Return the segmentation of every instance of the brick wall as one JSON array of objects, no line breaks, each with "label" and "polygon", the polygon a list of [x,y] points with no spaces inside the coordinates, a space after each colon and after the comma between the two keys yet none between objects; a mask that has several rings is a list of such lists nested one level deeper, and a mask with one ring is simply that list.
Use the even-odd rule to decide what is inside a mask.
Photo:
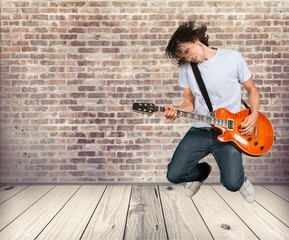
[{"label": "brick wall", "polygon": [[[261,97],[261,110],[273,123],[277,139],[271,151],[264,156],[258,158],[244,157],[245,168],[248,176],[255,182],[289,182],[289,148],[288,144],[289,116],[289,96],[288,92],[289,64],[289,2],[285,0],[208,1],[198,0],[185,1],[165,0],[106,0],[100,1],[78,0],[71,1],[43,0],[2,0],[1,6],[1,182],[97,182],[101,181],[152,182],[165,182],[166,167],[177,144],[190,125],[190,120],[181,119],[173,123],[163,119],[161,115],[147,116],[131,111],[131,104],[136,101],[154,102],[159,105],[168,104],[179,105],[182,100],[182,93],[178,86],[176,64],[164,58],[164,50],[169,38],[180,22],[192,18],[202,23],[207,23],[211,46],[235,48],[242,53],[254,75]],[[213,164],[213,172],[209,179],[210,182],[219,182],[219,172],[212,157],[206,159]]]}]

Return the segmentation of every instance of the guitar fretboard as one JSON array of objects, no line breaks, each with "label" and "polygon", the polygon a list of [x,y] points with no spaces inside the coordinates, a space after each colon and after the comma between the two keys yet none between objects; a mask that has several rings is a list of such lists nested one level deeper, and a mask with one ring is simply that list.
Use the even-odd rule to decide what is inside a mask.
[{"label": "guitar fretboard", "polygon": [[[209,116],[202,115],[189,112],[188,112],[177,110],[177,115],[180,117],[184,117],[192,119],[198,121],[205,122],[212,125],[216,126],[220,126],[225,127],[231,129],[233,128],[233,122],[234,121],[221,119]],[[165,108],[160,106],[156,106],[158,112],[164,112],[165,110]]]}]

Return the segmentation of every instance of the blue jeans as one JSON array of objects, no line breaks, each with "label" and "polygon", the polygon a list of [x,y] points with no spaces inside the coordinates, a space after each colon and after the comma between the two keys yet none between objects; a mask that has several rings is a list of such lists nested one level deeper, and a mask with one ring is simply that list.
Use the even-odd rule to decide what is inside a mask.
[{"label": "blue jeans", "polygon": [[173,183],[178,183],[198,181],[202,181],[208,174],[208,164],[199,163],[200,160],[211,153],[214,157],[218,165],[220,171],[221,183],[230,191],[238,191],[241,187],[244,181],[244,171],[241,152],[229,143],[217,143],[216,138],[221,133],[213,129],[207,130],[191,127],[179,144],[175,151],[171,161],[168,166],[167,177],[168,180]]}]

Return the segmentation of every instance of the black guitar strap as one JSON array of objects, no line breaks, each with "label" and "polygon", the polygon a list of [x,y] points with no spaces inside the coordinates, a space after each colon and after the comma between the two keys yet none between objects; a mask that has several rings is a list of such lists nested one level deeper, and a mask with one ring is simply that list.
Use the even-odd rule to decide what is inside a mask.
[{"label": "black guitar strap", "polygon": [[241,101],[245,108],[250,109],[250,108],[246,102],[241,98]]},{"label": "black guitar strap", "polygon": [[201,91],[206,103],[211,114],[211,115],[213,114],[213,110],[211,102],[209,96],[202,78],[201,74],[197,65],[197,63],[195,63],[191,62],[191,66],[194,73],[196,79]]},{"label": "black guitar strap", "polygon": [[[196,63],[191,62],[191,66],[196,79],[206,103],[211,114],[211,115],[213,114],[213,110],[211,102],[209,97],[204,83],[200,72],[198,67]],[[245,107],[245,108],[250,109],[250,108],[247,104],[242,98],[241,101]]]}]

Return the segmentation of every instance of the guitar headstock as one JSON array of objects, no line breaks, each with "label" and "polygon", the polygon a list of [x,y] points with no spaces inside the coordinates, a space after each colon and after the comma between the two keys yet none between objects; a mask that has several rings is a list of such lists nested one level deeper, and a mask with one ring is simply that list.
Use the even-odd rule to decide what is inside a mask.
[{"label": "guitar headstock", "polygon": [[158,109],[156,105],[152,103],[133,103],[132,109],[135,111],[144,113],[149,114],[151,114],[158,111]]}]

